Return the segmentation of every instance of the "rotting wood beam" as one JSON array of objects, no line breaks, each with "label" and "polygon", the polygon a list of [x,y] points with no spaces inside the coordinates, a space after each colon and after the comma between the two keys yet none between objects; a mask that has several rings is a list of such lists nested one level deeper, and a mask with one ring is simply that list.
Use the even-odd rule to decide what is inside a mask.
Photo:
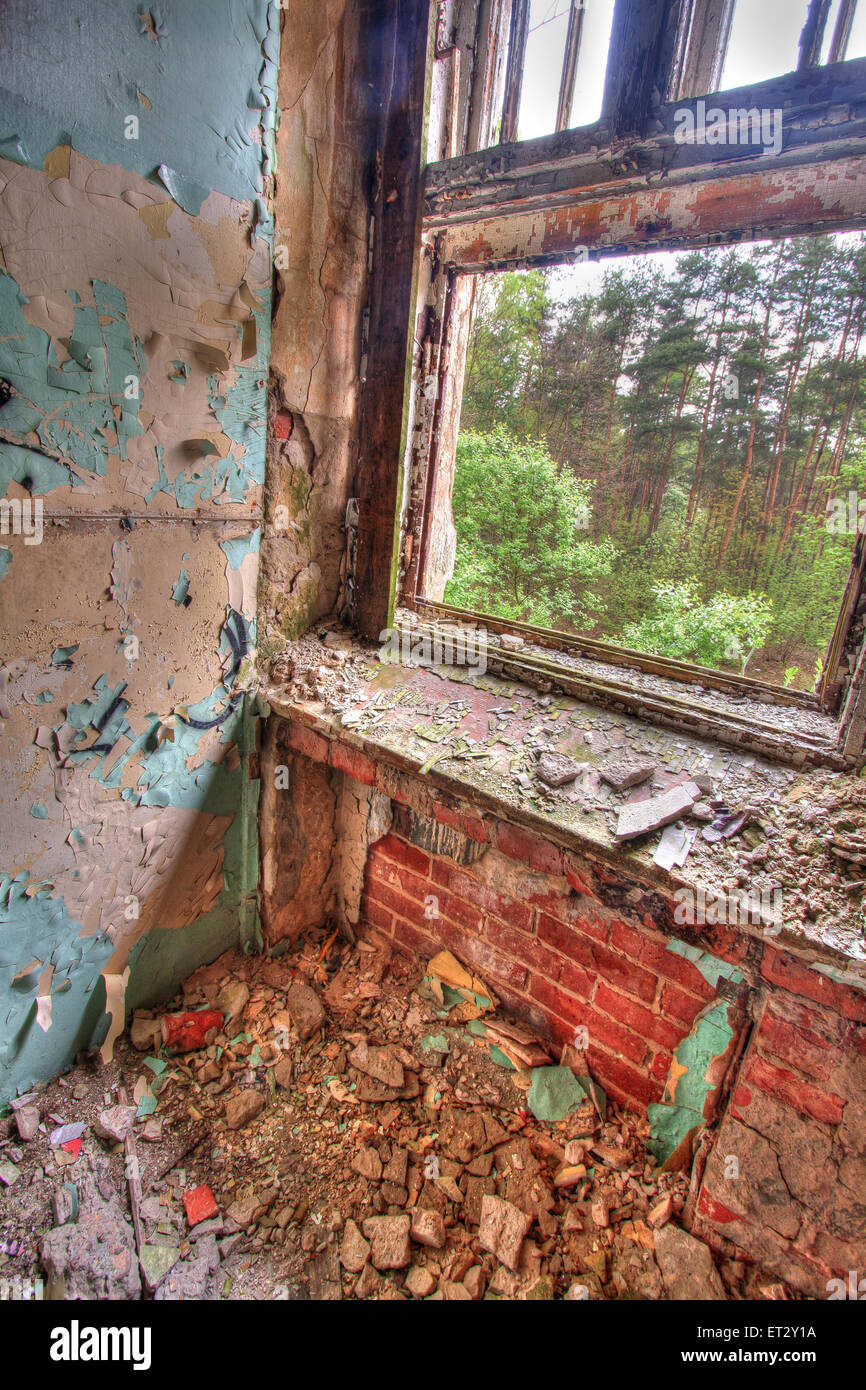
[{"label": "rotting wood beam", "polygon": [[585,0],[571,0],[565,49],[558,98],[555,130],[558,132],[568,128],[575,89],[576,76],[585,16]]},{"label": "rotting wood beam", "polygon": [[835,63],[844,61],[849,41],[857,4],[857,0],[842,0],[835,26],[828,57],[828,63]]},{"label": "rotting wood beam", "polygon": [[612,665],[638,669],[665,678],[715,688],[724,693],[749,696],[766,702],[790,707],[817,710],[820,702],[815,694],[773,685],[753,677],[718,671],[672,658],[654,656],[580,635],[573,635],[519,621],[466,610],[420,598],[411,606],[415,611],[433,621],[480,625],[496,633],[513,632],[525,636],[528,641],[560,651],[569,651]]},{"label": "rotting wood beam", "polygon": [[689,0],[681,15],[677,50],[669,81],[667,99],[676,101],[717,91],[720,86],[729,40],[735,4],[735,0]]},{"label": "rotting wood beam", "polygon": [[360,634],[373,640],[391,622],[399,536],[398,515],[402,483],[412,336],[417,284],[421,218],[421,179],[425,134],[429,55],[436,34],[429,0],[393,0],[389,48],[384,56],[385,102],[380,143],[381,170],[375,198],[370,301],[369,355],[359,414],[359,456],[355,492],[359,500],[355,618]]},{"label": "rotting wood beam", "polygon": [[799,41],[798,71],[819,65],[822,45],[830,8],[830,0],[810,0],[807,16]]},{"label": "rotting wood beam", "polygon": [[500,143],[511,143],[517,139],[518,126],[526,48],[529,28],[530,0],[512,0],[507,63],[500,135]]},{"label": "rotting wood beam", "polygon": [[443,263],[467,271],[551,264],[588,253],[603,256],[663,249],[681,249],[814,232],[846,231],[866,227],[866,152],[807,168],[794,167],[713,177],[678,184],[638,183],[619,194],[602,197],[592,191],[583,198],[544,209],[483,217],[448,227],[438,238]]},{"label": "rotting wood beam", "polygon": [[524,196],[542,197],[566,188],[587,188],[592,184],[611,181],[629,167],[663,175],[699,173],[708,164],[723,164],[746,158],[755,168],[793,153],[803,163],[816,159],[832,144],[864,139],[862,125],[866,115],[866,59],[856,59],[830,69],[818,68],[711,95],[705,104],[726,112],[766,108],[783,110],[783,155],[769,155],[754,147],[743,147],[733,157],[729,146],[675,140],[682,111],[691,111],[697,125],[698,98],[682,99],[660,106],[655,113],[656,128],[652,136],[616,140],[605,118],[592,126],[568,130],[517,144],[498,146],[430,164],[425,171],[425,219],[439,221],[467,205],[496,205],[524,184]]},{"label": "rotting wood beam", "polygon": [[613,18],[602,107],[603,119],[608,122],[613,139],[644,133],[654,104],[667,89],[669,73],[675,54],[680,0],[616,0]]}]

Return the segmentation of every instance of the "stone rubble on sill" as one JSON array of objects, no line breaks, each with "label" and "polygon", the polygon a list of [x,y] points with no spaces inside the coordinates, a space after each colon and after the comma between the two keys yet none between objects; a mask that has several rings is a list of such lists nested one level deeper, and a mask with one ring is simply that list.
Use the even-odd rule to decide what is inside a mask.
[{"label": "stone rubble on sill", "polygon": [[[692,779],[705,786],[708,795],[695,803],[687,819],[701,827],[714,819],[713,798],[747,814],[741,833],[713,844],[697,835],[679,881],[699,883],[716,895],[746,891],[754,901],[780,901],[781,921],[806,947],[826,948],[854,961],[865,961],[866,779],[821,768],[800,771],[729,747],[595,707],[566,696],[544,695],[528,685],[489,675],[474,677],[454,668],[381,666],[375,645],[353,642],[350,654],[325,645],[312,633],[290,648],[298,678],[284,689],[272,688],[275,699],[309,705],[338,732],[343,727],[383,748],[417,760],[420,771],[441,770],[494,797],[553,820],[558,827],[615,846],[617,820],[624,804],[664,793]],[[653,764],[652,778],[618,793],[605,780],[605,773],[623,763]],[[556,789],[538,778],[542,758],[563,757],[578,764],[579,774]],[[630,845],[649,862],[658,846],[657,833]]]}]

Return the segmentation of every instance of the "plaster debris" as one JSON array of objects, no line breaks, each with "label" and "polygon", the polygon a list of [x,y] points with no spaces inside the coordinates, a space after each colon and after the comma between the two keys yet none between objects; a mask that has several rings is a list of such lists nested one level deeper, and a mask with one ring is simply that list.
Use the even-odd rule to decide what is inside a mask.
[{"label": "plaster debris", "polygon": [[[35,1277],[47,1274],[57,1297],[138,1297],[143,1283],[158,1299],[279,1297],[486,1299],[528,1300],[573,1297],[592,1298],[764,1297],[771,1281],[761,1269],[724,1260],[719,1274],[709,1249],[686,1230],[688,1175],[663,1171],[646,1147],[650,1124],[608,1102],[603,1119],[580,1083],[558,1119],[540,1120],[526,1103],[538,1070],[555,1076],[562,1067],[524,1063],[541,1044],[494,1008],[467,1022],[463,994],[431,998],[429,966],[408,956],[386,953],[377,934],[365,927],[354,944],[312,931],[278,960],[231,952],[188,978],[175,1010],[211,1009],[220,990],[242,983],[248,995],[238,1035],[221,1032],[192,1052],[145,1059],[123,1036],[111,1064],[97,1072],[89,1062],[37,1093],[41,1113],[68,1121],[68,1098],[75,1093],[79,1150],[62,1169],[43,1171],[50,1136],[36,1135],[16,1162],[2,1161],[0,1179],[12,1183],[3,1219],[23,1251],[15,1257],[0,1252],[0,1279],[12,1264]],[[132,1228],[124,1218],[127,1199],[123,1149],[106,1147],[87,1130],[105,1109],[105,1094],[131,1086],[143,1068],[156,1082],[161,1134],[140,1148],[142,1248],[139,1275]],[[299,982],[325,1001],[327,1013],[316,1033],[304,1040],[285,1004]],[[356,1066],[372,1056],[391,1059],[383,1082]],[[77,1223],[69,1203],[54,1209],[71,1182],[83,1193]],[[295,1065],[290,1090],[276,1086],[274,1073],[288,1059]],[[153,1120],[134,1118],[132,1132],[142,1139]],[[494,1029],[514,1060],[490,1047]],[[440,967],[453,978],[462,967],[453,957]],[[364,1082],[379,1088],[370,1099],[359,1099]],[[376,976],[376,992],[360,988]]]},{"label": "plaster debris", "polygon": [[690,810],[700,795],[700,791],[693,782],[675,787],[660,796],[625,804],[620,811],[615,833],[618,842],[634,839],[647,834],[678,819]]}]

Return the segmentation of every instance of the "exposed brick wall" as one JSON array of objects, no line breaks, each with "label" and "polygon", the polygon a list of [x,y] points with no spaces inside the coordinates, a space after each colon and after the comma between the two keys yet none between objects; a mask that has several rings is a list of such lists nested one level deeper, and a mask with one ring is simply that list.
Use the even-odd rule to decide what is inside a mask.
[{"label": "exposed brick wall", "polygon": [[[862,996],[772,950],[768,972],[788,986],[767,995],[704,1174],[694,1228],[720,1250],[747,1253],[808,1294],[827,1297],[827,1280],[866,1270],[866,1025],[855,1020],[862,1015]],[[827,995],[826,1002],[818,1003],[815,995]]]},{"label": "exposed brick wall", "polygon": [[[674,1054],[705,1017],[721,1012],[731,1030],[731,1042],[706,1065],[702,1118],[715,1122],[689,1215],[695,1230],[724,1254],[758,1261],[809,1295],[827,1297],[827,1279],[866,1275],[866,996],[760,936],[717,924],[693,930],[676,925],[671,896],[635,878],[629,864],[583,855],[437,789],[418,775],[369,757],[364,750],[296,724],[284,724],[281,746],[319,764],[329,779],[343,776],[377,789],[393,806],[392,831],[371,846],[365,869],[361,915],[399,944],[428,958],[445,946],[487,980],[504,1005],[556,1042],[572,1042],[579,1026],[589,1031],[588,1059],[593,1073],[617,1102],[642,1112],[652,1103],[683,1104],[676,1085],[682,1066]],[[281,844],[326,836],[317,805],[288,816]],[[272,890],[274,911],[283,910],[281,892]]]},{"label": "exposed brick wall", "polygon": [[[559,1043],[573,1042],[578,1026],[588,1029],[588,1060],[595,1075],[617,1101],[640,1110],[662,1098],[674,1051],[688,1034],[699,1012],[719,995],[692,962],[668,949],[665,936],[637,922],[626,922],[569,886],[557,848],[513,827],[513,836],[497,835],[497,845],[525,849],[534,881],[530,895],[519,898],[508,892],[509,863],[491,863],[491,849],[482,865],[462,867],[422,850],[392,832],[370,849],[361,909],[369,921],[412,950],[430,957],[445,946],[482,975],[507,1006],[530,1019]],[[490,885],[490,877],[502,884],[502,892]]]},{"label": "exposed brick wall", "polygon": [[[759,946],[725,926],[708,929],[707,947],[715,958],[740,967],[749,955],[751,1019],[733,986],[713,987],[693,962],[670,948],[670,936],[643,921],[627,920],[587,894],[597,888],[597,866],[565,864],[557,847],[514,827],[507,835],[496,822],[487,829],[494,845],[478,863],[461,867],[392,833],[370,848],[361,908],[368,920],[405,947],[428,957],[446,946],[484,977],[508,1007],[559,1042],[572,1041],[580,1024],[589,1030],[589,1067],[613,1098],[634,1110],[667,1099],[672,1057],[706,1007],[732,999],[727,1015],[734,1031],[729,1049],[710,1064],[704,1118],[718,1123],[699,1191],[693,1228],[722,1253],[759,1262],[805,1293],[826,1298],[828,1280],[866,1269],[866,1001],[860,992],[839,983],[768,943]],[[510,892],[511,860],[522,863],[521,894]]]}]

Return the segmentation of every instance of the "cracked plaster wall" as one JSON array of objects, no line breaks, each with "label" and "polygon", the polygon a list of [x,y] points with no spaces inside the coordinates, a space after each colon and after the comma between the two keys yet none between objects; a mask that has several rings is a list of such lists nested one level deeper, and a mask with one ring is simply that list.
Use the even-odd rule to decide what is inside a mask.
[{"label": "cracked plaster wall", "polygon": [[0,378],[0,491],[13,506],[42,507],[39,537],[14,532],[17,510],[5,516],[0,545],[0,840],[0,1101],[67,1066],[79,1049],[103,1041],[113,1010],[167,997],[194,966],[258,935],[256,699],[246,692],[256,641],[256,591],[265,454],[273,225],[271,215],[280,10],[268,0],[186,0],[182,6],[6,0],[0,74]]},{"label": "cracked plaster wall", "polygon": [[378,115],[376,89],[364,67],[381,48],[375,33],[363,29],[359,0],[323,0],[292,21],[292,42],[284,44],[279,83],[278,177],[275,210],[275,302],[271,352],[270,415],[273,425],[268,448],[260,595],[263,650],[271,654],[339,605],[345,573],[345,515],[357,459],[356,411],[362,361],[362,328],[367,275],[370,192]]}]

